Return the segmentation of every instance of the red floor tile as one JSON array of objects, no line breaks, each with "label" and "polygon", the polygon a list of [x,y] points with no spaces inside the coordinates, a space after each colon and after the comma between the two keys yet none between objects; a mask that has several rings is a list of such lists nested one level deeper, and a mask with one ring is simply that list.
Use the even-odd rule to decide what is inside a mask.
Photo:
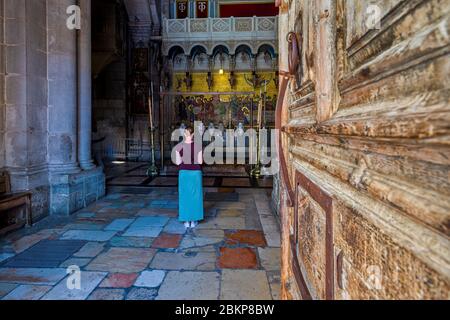
[{"label": "red floor tile", "polygon": [[155,240],[152,245],[153,248],[164,249],[169,249],[176,248],[179,246],[182,236],[183,235],[173,234],[163,233],[157,238]]},{"label": "red floor tile", "polygon": [[257,269],[257,261],[256,254],[254,249],[248,248],[230,248],[222,247],[220,250],[220,255],[218,259],[218,267],[222,269]]},{"label": "red floor tile", "polygon": [[107,288],[128,288],[132,286],[135,282],[139,274],[135,273],[128,274],[116,273],[112,273],[114,274],[110,274],[101,284],[100,287]]},{"label": "red floor tile", "polygon": [[226,243],[231,245],[244,244],[252,246],[261,247],[266,247],[267,245],[264,235],[262,231],[250,230],[240,230],[235,232],[229,230],[226,234]]}]

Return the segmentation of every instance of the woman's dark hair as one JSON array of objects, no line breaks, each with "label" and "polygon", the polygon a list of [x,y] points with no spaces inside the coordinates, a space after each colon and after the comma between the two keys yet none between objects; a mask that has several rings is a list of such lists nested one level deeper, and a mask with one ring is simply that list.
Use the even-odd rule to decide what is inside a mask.
[{"label": "woman's dark hair", "polygon": [[188,126],[184,129],[187,131],[192,135],[194,134],[194,128],[192,126]]}]

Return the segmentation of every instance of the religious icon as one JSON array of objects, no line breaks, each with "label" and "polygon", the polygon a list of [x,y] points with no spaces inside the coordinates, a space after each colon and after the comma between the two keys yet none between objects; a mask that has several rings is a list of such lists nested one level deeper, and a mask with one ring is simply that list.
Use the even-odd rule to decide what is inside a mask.
[{"label": "religious icon", "polygon": [[146,48],[137,48],[133,50],[134,54],[134,71],[141,72],[148,72],[148,57],[149,59],[148,53],[148,49]]}]

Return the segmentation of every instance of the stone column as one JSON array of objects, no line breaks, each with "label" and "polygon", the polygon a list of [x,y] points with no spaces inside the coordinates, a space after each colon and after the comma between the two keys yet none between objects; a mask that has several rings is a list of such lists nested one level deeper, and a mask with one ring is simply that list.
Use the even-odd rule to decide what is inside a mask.
[{"label": "stone column", "polygon": [[48,83],[48,121],[49,167],[51,174],[72,174],[80,171],[77,160],[77,90],[76,45],[76,31],[68,29],[65,24],[68,17],[66,13],[66,8],[77,3],[73,0],[48,0]]},{"label": "stone column", "polygon": [[83,170],[90,170],[95,168],[92,159],[91,148],[92,126],[92,88],[91,55],[92,50],[91,39],[91,0],[79,0],[79,5],[81,9],[81,29],[78,34],[78,115],[78,160],[80,165]]}]

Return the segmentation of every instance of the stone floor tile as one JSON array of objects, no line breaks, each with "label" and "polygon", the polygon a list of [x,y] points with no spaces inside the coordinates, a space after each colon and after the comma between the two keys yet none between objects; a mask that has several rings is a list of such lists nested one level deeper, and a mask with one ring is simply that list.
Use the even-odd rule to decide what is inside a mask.
[{"label": "stone floor tile", "polygon": [[154,240],[154,238],[142,237],[121,237],[117,236],[113,238],[112,238],[109,243],[111,247],[121,247],[140,248],[149,248],[151,247]]},{"label": "stone floor tile", "polygon": [[123,300],[125,295],[125,290],[121,289],[95,289],[89,297],[88,300],[102,301],[106,301]]},{"label": "stone floor tile", "polygon": [[43,230],[31,235],[25,236],[14,242],[12,245],[13,248],[16,253],[20,253],[31,247],[39,242],[39,241],[50,238],[51,236],[56,234],[57,232],[53,230],[49,229],[47,230]]},{"label": "stone floor tile", "polygon": [[278,233],[265,233],[265,237],[268,245],[269,247],[280,248],[281,246],[281,235]]},{"label": "stone floor tile", "polygon": [[281,279],[280,272],[279,270],[277,271],[268,271],[267,274],[268,279],[272,294],[273,300],[281,300]]},{"label": "stone floor tile", "polygon": [[132,287],[136,280],[139,275],[138,273],[112,273],[107,276],[100,285],[100,287],[105,288],[128,288]]},{"label": "stone floor tile", "polygon": [[104,243],[94,242],[89,242],[84,245],[78,252],[74,254],[75,257],[92,258],[97,256],[98,254],[104,250]]},{"label": "stone floor tile", "polygon": [[48,292],[52,287],[50,286],[27,285],[20,285],[3,298],[2,300],[38,300]]},{"label": "stone floor tile", "polygon": [[169,249],[173,248],[173,249],[177,248],[180,244],[182,237],[181,235],[175,234],[162,233],[159,237],[155,239],[152,245],[153,248],[165,249]]},{"label": "stone floor tile", "polygon": [[223,270],[222,272],[220,300],[271,300],[272,298],[268,281],[267,276],[265,271],[249,270]]},{"label": "stone floor tile", "polygon": [[105,226],[104,224],[92,223],[92,221],[87,221],[89,222],[81,223],[75,223],[69,224],[64,227],[65,230],[88,230],[95,231],[102,230]]},{"label": "stone floor tile", "polygon": [[225,231],[220,229],[197,229],[197,228],[192,231],[192,234],[196,237],[215,238],[217,238],[224,239],[225,233]]},{"label": "stone floor tile", "polygon": [[178,216],[178,210],[176,209],[156,208],[145,208],[138,211],[137,216],[144,217],[162,216],[170,218],[177,218]]},{"label": "stone floor tile", "polygon": [[240,201],[241,202],[217,202],[213,205],[218,209],[227,210],[241,210],[241,211],[246,209],[246,205],[244,202]]},{"label": "stone floor tile", "polygon": [[247,245],[259,247],[265,247],[267,244],[263,232],[254,230],[239,230],[235,231],[226,231],[226,240],[228,244],[235,245]]},{"label": "stone floor tile", "polygon": [[135,227],[131,226],[126,233],[123,234],[123,237],[140,237],[155,238],[159,236],[163,229],[162,227],[150,227],[152,226],[146,227]]},{"label": "stone floor tile", "polygon": [[71,258],[67,260],[60,265],[61,268],[67,268],[72,266],[76,266],[80,268],[84,267],[90,263],[91,259],[92,258]]},{"label": "stone floor tile", "polygon": [[115,219],[112,223],[107,226],[104,230],[109,231],[123,231],[134,222],[134,219]]},{"label": "stone floor tile", "polygon": [[216,218],[212,218],[200,223],[197,228],[200,229],[246,229],[245,221],[244,217],[220,217]]},{"label": "stone floor tile", "polygon": [[131,273],[140,272],[144,270],[153,258],[157,250],[152,249],[130,248],[112,248],[106,252],[100,255],[89,264],[86,268],[86,270],[95,271],[104,271],[118,273]]},{"label": "stone floor tile", "polygon": [[85,300],[107,275],[107,273],[101,272],[90,272],[82,271],[81,274],[81,282],[80,280],[81,288],[79,289],[75,289],[71,290],[68,284],[70,278],[65,279],[58,284],[45,295],[43,296],[42,300]]},{"label": "stone floor tile", "polygon": [[251,248],[231,248],[222,247],[220,250],[220,255],[218,259],[218,267],[224,269],[226,268],[231,269],[257,269],[258,265],[255,250]]},{"label": "stone floor tile", "polygon": [[80,212],[82,213],[78,213],[77,216],[79,218],[94,218],[96,214],[97,213],[91,212]]},{"label": "stone floor tile", "polygon": [[183,223],[179,222],[178,219],[176,219],[172,218],[168,223],[163,230],[163,231],[167,233],[178,234],[185,234],[187,230],[186,229]]},{"label": "stone floor tile", "polygon": [[280,261],[281,249],[279,248],[258,248],[258,252],[262,267],[267,271],[275,271],[280,270],[281,266],[281,259]]},{"label": "stone floor tile", "polygon": [[19,286],[18,284],[8,283],[0,283],[0,299],[7,295],[8,293],[12,291]]},{"label": "stone floor tile", "polygon": [[159,292],[155,289],[151,288],[132,288],[128,294],[126,298],[126,300],[142,300],[146,301],[150,300],[154,300],[158,293]]},{"label": "stone floor tile", "polygon": [[134,285],[134,286],[139,287],[156,288],[160,286],[163,281],[166,274],[165,271],[159,270],[153,270],[149,271],[143,271],[136,281]]},{"label": "stone floor tile", "polygon": [[159,290],[159,293],[156,299],[159,300],[217,300],[219,295],[220,281],[220,275],[216,272],[184,272],[172,271],[174,272],[169,272]]},{"label": "stone floor tile", "polygon": [[21,269],[13,268],[0,268],[0,282],[11,283],[24,284],[47,285],[54,285],[66,276],[66,269],[62,268],[19,268]]},{"label": "stone floor tile", "polygon": [[158,252],[150,265],[151,269],[172,270],[188,270],[192,271],[203,270],[201,271],[210,270],[215,270],[216,254],[213,252],[190,251],[188,252],[181,252],[177,253],[167,252]]},{"label": "stone floor tile", "polygon": [[185,249],[198,247],[202,247],[216,244],[221,243],[224,239],[224,232],[225,231],[221,230],[196,229],[194,232],[187,234],[183,239],[180,245],[180,249]]},{"label": "stone floor tile", "polygon": [[169,219],[168,217],[160,217],[156,216],[158,217],[143,217],[137,218],[135,222],[133,223],[131,227],[163,227],[168,223]]},{"label": "stone floor tile", "polygon": [[70,230],[63,234],[64,235],[60,238],[63,240],[79,240],[92,241],[105,242],[111,239],[116,233],[115,231],[104,231],[84,230]]},{"label": "stone floor tile", "polygon": [[0,263],[1,263],[14,256],[16,254],[10,253],[0,253]]},{"label": "stone floor tile", "polygon": [[232,209],[219,209],[221,210],[217,210],[217,216],[222,218],[227,217],[229,217],[234,218],[243,216],[243,214],[242,210]]}]

